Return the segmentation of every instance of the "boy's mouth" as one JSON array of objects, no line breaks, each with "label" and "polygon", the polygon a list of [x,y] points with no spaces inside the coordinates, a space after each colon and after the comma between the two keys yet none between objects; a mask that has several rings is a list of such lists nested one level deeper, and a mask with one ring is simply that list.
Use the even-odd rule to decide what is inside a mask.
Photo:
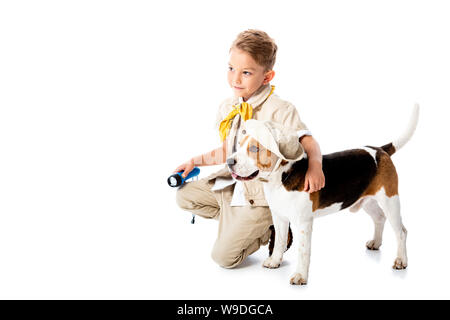
[{"label": "boy's mouth", "polygon": [[242,88],[234,86],[234,89],[239,90],[245,89],[243,88]]}]

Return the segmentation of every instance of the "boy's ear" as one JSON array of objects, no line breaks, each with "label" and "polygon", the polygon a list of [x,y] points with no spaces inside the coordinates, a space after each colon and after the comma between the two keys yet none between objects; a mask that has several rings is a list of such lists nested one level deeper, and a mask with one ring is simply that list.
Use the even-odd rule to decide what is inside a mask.
[{"label": "boy's ear", "polygon": [[264,76],[264,80],[263,83],[264,85],[268,83],[274,78],[275,74],[276,73],[272,70],[270,70],[266,72]]}]

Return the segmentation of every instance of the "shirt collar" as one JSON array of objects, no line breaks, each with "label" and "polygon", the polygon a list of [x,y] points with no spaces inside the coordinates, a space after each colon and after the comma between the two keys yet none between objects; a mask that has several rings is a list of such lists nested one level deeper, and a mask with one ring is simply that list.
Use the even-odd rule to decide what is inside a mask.
[{"label": "shirt collar", "polygon": [[[260,87],[246,102],[250,104],[252,107],[254,109],[260,106],[267,98],[271,91],[271,84],[267,84]],[[235,105],[243,102],[243,98],[241,97],[236,97],[234,100]]]}]

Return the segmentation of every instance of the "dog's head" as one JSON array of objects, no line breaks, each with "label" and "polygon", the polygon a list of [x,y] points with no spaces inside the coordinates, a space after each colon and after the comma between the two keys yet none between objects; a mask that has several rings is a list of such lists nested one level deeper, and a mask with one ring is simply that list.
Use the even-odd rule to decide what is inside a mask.
[{"label": "dog's head", "polygon": [[277,123],[269,121],[247,120],[245,123],[245,129],[247,133],[243,138],[240,143],[239,149],[227,159],[227,165],[232,175],[235,179],[247,181],[257,178],[267,180],[271,173],[278,169],[283,161],[298,161],[303,157],[304,153],[296,132]]}]

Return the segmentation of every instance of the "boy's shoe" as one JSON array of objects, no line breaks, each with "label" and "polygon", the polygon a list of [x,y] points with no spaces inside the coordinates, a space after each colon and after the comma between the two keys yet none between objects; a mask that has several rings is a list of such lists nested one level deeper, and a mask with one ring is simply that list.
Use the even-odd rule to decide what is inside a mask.
[{"label": "boy's shoe", "polygon": [[[275,241],[275,230],[273,225],[272,224],[269,228],[270,231],[271,229],[271,233],[269,241],[269,248],[268,246],[269,252],[269,256],[271,256],[272,255]],[[290,226],[289,226],[287,242],[287,247],[285,251],[287,251],[290,247],[292,245],[293,237],[292,232]]]}]

